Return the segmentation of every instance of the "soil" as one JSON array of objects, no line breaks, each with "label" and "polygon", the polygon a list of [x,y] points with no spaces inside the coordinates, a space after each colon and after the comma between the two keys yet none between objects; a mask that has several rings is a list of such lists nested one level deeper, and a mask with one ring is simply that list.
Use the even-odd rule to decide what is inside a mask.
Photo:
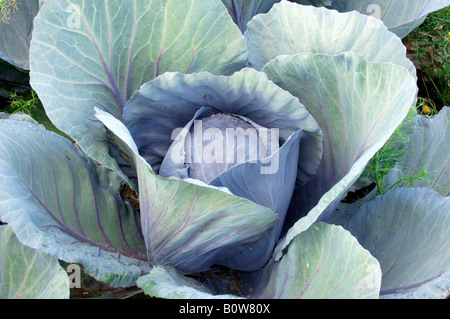
[{"label": "soil", "polygon": [[128,199],[138,212],[140,211],[139,202],[139,197],[136,192],[127,185],[126,185],[123,190],[123,195]]}]

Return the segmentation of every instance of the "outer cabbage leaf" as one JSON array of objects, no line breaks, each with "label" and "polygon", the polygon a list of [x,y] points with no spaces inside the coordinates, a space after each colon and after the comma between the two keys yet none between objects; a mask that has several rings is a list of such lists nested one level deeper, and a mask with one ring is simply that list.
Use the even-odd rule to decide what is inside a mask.
[{"label": "outer cabbage leaf", "polygon": [[93,1],[87,2],[80,0],[46,0],[35,20],[35,30],[31,45],[31,84],[41,99],[48,115],[56,127],[74,139],[85,152],[98,162],[117,171],[119,166],[109,153],[109,145],[103,125],[95,118],[94,106],[109,112],[122,120],[122,111],[127,101],[141,85],[168,71],[189,72],[208,71],[219,74],[232,73],[244,66],[247,54],[245,40],[220,1],[180,0],[129,0]]},{"label": "outer cabbage leaf", "polygon": [[402,38],[423,22],[427,14],[440,9],[446,6],[450,5],[450,1],[446,0],[393,0],[389,1],[379,0],[370,1],[344,0],[334,0],[331,8],[335,9],[342,12],[346,12],[355,10],[361,13],[370,15],[382,20],[385,25],[393,32]]},{"label": "outer cabbage leaf", "polygon": [[414,79],[405,68],[389,63],[369,63],[363,58],[353,53],[347,53],[335,56],[316,54],[300,54],[293,56],[282,56],[270,62],[263,70],[274,82],[298,97],[316,120],[324,133],[324,155],[316,176],[313,180],[297,190],[296,200],[300,199],[301,207],[295,207],[296,211],[291,215],[294,223],[308,212],[308,217],[299,220],[289,232],[283,247],[300,232],[306,230],[315,220],[324,221],[329,217],[336,205],[362,173],[366,165],[374,155],[387,141],[406,116],[414,101],[417,88]]},{"label": "outer cabbage leaf", "polygon": [[[395,28],[390,28],[391,33],[392,32],[402,39],[404,38],[414,30],[424,23],[426,19],[429,16],[425,15],[415,20]],[[377,10],[378,9],[374,10],[372,14],[376,14]]]},{"label": "outer cabbage leaf", "polygon": [[365,205],[351,215],[350,219],[342,226],[353,234],[358,240],[380,263],[383,274],[380,297],[389,298],[446,298],[450,292],[449,270],[450,266],[450,221],[449,217],[450,207],[450,198],[441,196],[432,190],[425,188],[416,188],[412,189],[400,188],[388,192]]},{"label": "outer cabbage leaf", "polygon": [[234,21],[238,26],[242,33],[246,33],[245,32],[247,28],[247,23],[256,15],[262,13],[267,13],[272,7],[276,3],[281,0],[222,0],[223,3],[227,8]]},{"label": "outer cabbage leaf", "polygon": [[41,252],[25,246],[19,242],[10,227],[5,225],[0,227],[0,299],[69,299],[69,283],[67,274],[59,264],[58,260]]},{"label": "outer cabbage leaf", "polygon": [[390,32],[382,22],[355,12],[341,13],[323,8],[299,5],[285,1],[277,4],[266,14],[255,17],[248,25],[248,29],[245,35],[248,44],[249,54],[249,62],[257,69],[261,69],[270,61],[281,55],[292,55],[300,53],[318,53],[334,55],[346,52],[354,52],[364,57],[370,62],[391,62],[406,67],[415,78],[416,70],[413,64],[406,56],[406,49],[399,38]]},{"label": "outer cabbage leaf", "polygon": [[11,14],[9,21],[6,23],[0,21],[0,52],[6,55],[5,60],[17,67],[25,70],[29,70],[29,52],[30,44],[33,28],[33,21],[39,10],[39,0],[29,0],[25,1],[17,1],[17,8]]},{"label": "outer cabbage leaf", "polygon": [[146,251],[138,214],[130,202],[121,197],[123,182],[108,170],[97,166],[92,160],[88,159],[73,143],[30,122],[10,120],[1,120],[0,131],[0,220],[9,224],[23,244],[70,263],[82,263],[87,273],[113,286],[126,286],[133,285],[136,279],[149,270],[149,266],[146,262]]},{"label": "outer cabbage leaf", "polygon": [[379,262],[369,254],[349,232],[339,227],[322,223],[318,223],[299,235],[290,243],[286,253],[280,261],[269,264],[263,272],[264,276],[256,281],[261,283],[255,292],[255,298],[272,299],[295,299],[354,298],[378,298],[381,284],[381,272]]},{"label": "outer cabbage leaf", "polygon": [[[387,183],[387,187],[412,187],[427,187],[431,188],[443,196],[450,196],[450,146],[449,142],[450,138],[450,107],[445,107],[433,118],[427,118],[423,117],[418,120],[416,128],[409,139],[410,141],[405,151],[405,155],[397,167],[386,176]],[[427,173],[421,178],[416,178],[408,179],[408,177],[421,176],[423,171]]]},{"label": "outer cabbage leaf", "polygon": [[152,297],[168,299],[236,299],[239,297],[232,295],[214,295],[198,282],[191,278],[185,277],[172,267],[165,267],[157,266],[149,274],[141,278],[137,281],[137,285],[148,295]]},{"label": "outer cabbage leaf", "polygon": [[120,149],[132,158],[138,175],[142,226],[150,262],[155,265],[169,265],[185,273],[196,273],[206,270],[231,254],[235,253],[244,247],[258,241],[271,229],[278,218],[271,210],[258,205],[248,200],[232,195],[228,190],[207,185],[197,180],[165,179],[155,174],[151,167],[139,153],[131,135],[126,127],[118,120],[109,114],[97,109],[97,116],[116,137],[116,142]]}]

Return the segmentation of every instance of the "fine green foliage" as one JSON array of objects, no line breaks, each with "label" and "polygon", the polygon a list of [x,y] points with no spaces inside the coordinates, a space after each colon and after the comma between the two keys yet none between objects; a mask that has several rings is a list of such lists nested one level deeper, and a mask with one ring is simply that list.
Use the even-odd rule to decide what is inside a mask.
[{"label": "fine green foliage", "polygon": [[42,125],[48,130],[56,133],[70,140],[70,138],[62,132],[58,130],[48,117],[41,102],[39,98],[34,90],[28,90],[22,93],[16,91],[10,92],[9,99],[5,108],[0,111],[9,114],[24,114],[29,116]]},{"label": "fine green foliage", "polygon": [[10,104],[11,114],[15,114],[20,112],[31,116],[36,109],[40,101],[35,92],[31,91],[28,96],[21,96],[16,93],[17,92],[12,92],[10,98]]},{"label": "fine green foliage", "polygon": [[430,110],[422,113],[425,115],[436,115],[442,107],[450,105],[450,5],[440,10],[429,14],[425,22],[418,28],[411,33],[404,41],[409,50],[411,59],[413,60],[419,71],[419,82],[420,92],[419,96],[421,99],[418,107],[420,111],[424,110],[425,104]]},{"label": "fine green foliage", "polygon": [[[416,112],[414,108],[411,108],[407,117],[399,127],[395,131],[384,146],[377,152],[366,168],[365,173],[366,174],[370,175],[369,180],[375,179],[377,191],[381,195],[396,185],[392,185],[388,190],[386,186],[385,178],[391,171],[395,169],[396,165],[401,162],[406,154],[406,146],[411,142],[410,137],[414,126],[417,120]],[[416,175],[403,177],[401,181],[396,181],[399,183],[413,180],[414,179],[425,178],[426,172],[423,170]]]}]

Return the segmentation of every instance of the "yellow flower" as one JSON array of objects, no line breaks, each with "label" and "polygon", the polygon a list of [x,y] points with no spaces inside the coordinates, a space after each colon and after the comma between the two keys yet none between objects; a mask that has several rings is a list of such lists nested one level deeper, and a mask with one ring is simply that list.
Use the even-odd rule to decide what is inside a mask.
[{"label": "yellow flower", "polygon": [[424,105],[422,109],[422,113],[425,115],[427,115],[431,113],[431,111],[428,105]]}]

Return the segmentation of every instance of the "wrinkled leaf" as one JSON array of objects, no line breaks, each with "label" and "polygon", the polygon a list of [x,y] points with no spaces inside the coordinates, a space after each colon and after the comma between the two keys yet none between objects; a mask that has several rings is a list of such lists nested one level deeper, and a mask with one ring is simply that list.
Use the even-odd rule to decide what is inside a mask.
[{"label": "wrinkled leaf", "polygon": [[378,261],[369,254],[349,232],[340,227],[319,223],[299,235],[290,243],[286,253],[280,261],[270,264],[266,267],[260,286],[256,291],[256,298],[269,299],[294,299],[357,298],[378,298],[381,282],[381,271]]},{"label": "wrinkled leaf", "polygon": [[[264,70],[273,81],[299,98],[319,124],[324,134],[324,156],[314,179],[297,190],[301,205],[292,215],[292,223],[296,223],[287,236],[286,243],[294,238],[297,233],[306,229],[318,219],[322,222],[329,217],[337,204],[361,174],[372,157],[386,142],[406,116],[414,100],[417,89],[413,78],[406,69],[390,63],[369,63],[356,54],[348,53],[335,56],[315,54],[301,54],[293,56],[282,56],[269,63]],[[295,222],[307,213],[308,216]]]},{"label": "wrinkled leaf", "polygon": [[412,189],[400,189],[392,190],[363,206],[351,215],[343,227],[351,232],[358,240],[380,263],[383,274],[381,289],[381,297],[392,298],[446,298],[450,292],[450,282],[448,278],[448,272],[450,268],[450,221],[449,217],[450,207],[450,198],[441,196],[432,190],[424,188],[416,188]]},{"label": "wrinkled leaf", "polygon": [[46,0],[35,20],[35,30],[31,45],[31,84],[41,99],[49,117],[56,127],[74,139],[86,153],[98,162],[114,170],[119,170],[116,161],[109,155],[109,146],[104,127],[95,117],[94,106],[110,113],[122,120],[122,112],[126,103],[141,85],[168,71],[191,72],[208,71],[219,74],[233,73],[245,64],[246,46],[243,37],[220,1],[178,0],[167,1],[147,0],[105,1],[57,0]]},{"label": "wrinkled leaf", "polygon": [[441,9],[446,6],[450,5],[450,1],[446,0],[394,0],[390,1],[378,0],[368,1],[346,0],[334,0],[331,8],[335,9],[342,12],[346,12],[355,10],[359,12],[376,18],[382,20],[385,25],[393,32],[402,38],[424,21],[426,15],[434,11]]},{"label": "wrinkled leaf", "polygon": [[[414,100],[417,89],[414,80],[405,68],[389,63],[370,63],[352,52],[335,56],[316,54],[300,54],[293,56],[282,56],[272,61],[263,69],[273,81],[299,98],[318,123],[324,134],[324,154],[315,179],[298,189],[301,205],[296,213],[298,217],[304,216],[322,200],[330,207],[321,213],[320,220],[326,220],[333,209],[332,202],[340,201],[341,197],[330,197],[347,191],[363,171],[368,162],[390,137],[406,116]],[[334,190],[323,198],[321,197],[333,188]]]},{"label": "wrinkled leaf", "polygon": [[150,262],[156,265],[170,265],[185,273],[195,273],[203,271],[225,258],[240,252],[245,246],[258,241],[271,229],[278,218],[270,209],[265,208],[245,199],[232,195],[228,190],[209,186],[197,180],[191,180],[165,179],[155,174],[150,165],[140,156],[136,145],[127,128],[110,114],[97,110],[97,117],[116,135],[119,148],[133,158],[139,181],[140,207],[142,226]]},{"label": "wrinkled leaf", "polygon": [[69,299],[69,286],[68,275],[60,265],[57,259],[41,252],[25,246],[18,241],[14,233],[9,226],[0,226],[0,299]]},{"label": "wrinkled leaf", "polygon": [[361,15],[356,12],[346,13],[339,13],[333,10],[298,5],[288,1],[275,4],[268,14],[257,16],[248,24],[248,30],[245,35],[249,50],[249,62],[257,69],[261,69],[270,61],[281,55],[292,55],[300,53],[318,53],[334,55],[346,52],[355,52],[370,61],[379,62],[390,62],[406,67],[415,78],[416,70],[412,62],[406,58],[406,49],[400,40],[385,27],[382,22]]},{"label": "wrinkled leaf", "polygon": [[108,170],[99,167],[85,156],[73,143],[32,123],[12,120],[1,120],[0,131],[0,219],[10,225],[20,241],[26,245],[68,262],[84,264],[87,273],[114,286],[129,286],[147,270],[144,240],[141,233],[139,217],[133,206],[120,195],[123,182]]}]

